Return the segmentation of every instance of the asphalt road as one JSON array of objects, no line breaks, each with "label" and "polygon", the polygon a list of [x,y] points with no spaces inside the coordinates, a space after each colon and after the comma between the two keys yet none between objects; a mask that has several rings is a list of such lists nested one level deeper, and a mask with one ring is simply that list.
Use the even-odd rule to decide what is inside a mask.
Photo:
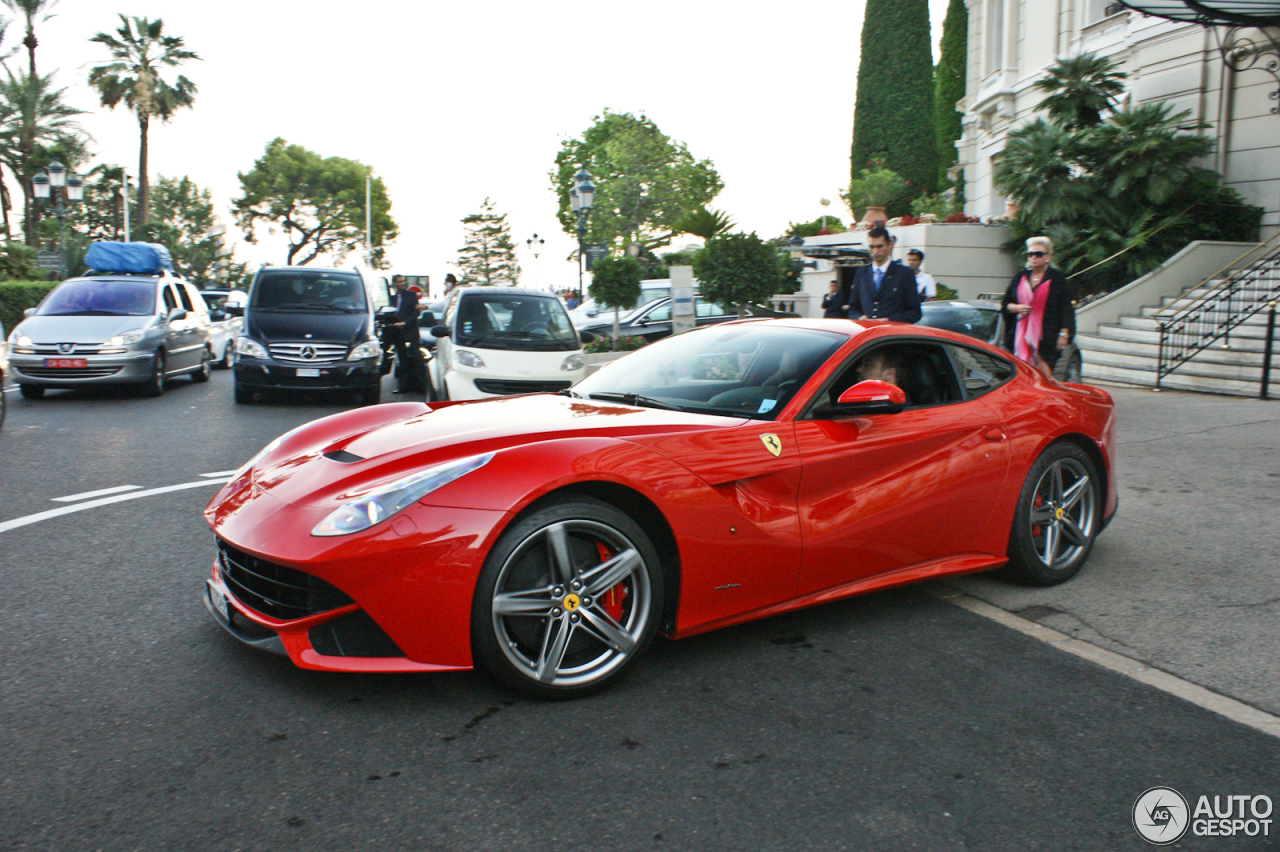
[{"label": "asphalt road", "polygon": [[[1132,803],[1148,787],[1168,784],[1187,797],[1265,794],[1280,802],[1280,741],[1096,666],[912,589],[876,594],[674,643],[660,641],[627,679],[606,694],[573,703],[540,703],[513,696],[479,673],[415,676],[320,675],[241,646],[214,625],[198,597],[214,551],[200,511],[216,485],[127,500],[0,531],[0,833],[2,850],[576,849],[769,850],[1118,850],[1147,848],[1130,824]],[[1280,407],[1242,400],[1120,390],[1121,511],[1081,576],[1058,589],[1031,591],[980,576],[957,583],[971,593],[1266,709],[1277,710],[1274,527],[1270,519]],[[129,484],[149,489],[200,481],[201,474],[232,470],[286,428],[352,404],[352,399],[233,406],[228,373],[203,386],[180,380],[155,401],[124,393],[52,393],[37,402],[13,396],[0,439],[0,523],[59,507],[52,498]],[[1280,849],[1275,823],[1268,838],[1184,837],[1177,849]]]}]

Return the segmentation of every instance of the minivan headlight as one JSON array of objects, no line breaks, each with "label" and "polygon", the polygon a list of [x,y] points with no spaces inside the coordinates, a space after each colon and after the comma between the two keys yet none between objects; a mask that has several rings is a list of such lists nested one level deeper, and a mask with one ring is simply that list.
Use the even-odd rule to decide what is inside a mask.
[{"label": "minivan headlight", "polygon": [[26,335],[14,330],[9,337],[9,343],[14,346],[23,347],[30,347],[34,346],[34,341]]},{"label": "minivan headlight", "polygon": [[261,344],[249,337],[241,336],[236,339],[236,350],[238,355],[246,356],[251,358],[266,359],[269,357],[267,351]]},{"label": "minivan headlight", "polygon": [[484,361],[477,355],[469,351],[460,349],[455,351],[454,356],[457,362],[461,365],[475,369],[481,369],[485,367]]},{"label": "minivan headlight", "polygon": [[381,351],[381,346],[379,341],[375,337],[355,347],[348,356],[347,360],[351,361],[360,360],[377,357]]},{"label": "minivan headlight", "polygon": [[581,370],[585,363],[584,357],[580,354],[573,354],[566,358],[561,364],[560,369],[567,372]]},{"label": "minivan headlight", "polygon": [[495,455],[491,452],[441,464],[391,483],[354,501],[345,504],[332,512],[311,531],[313,536],[341,536],[365,530],[396,514],[435,490],[487,464]]},{"label": "minivan headlight", "polygon": [[133,330],[113,337],[104,342],[103,347],[119,347],[131,345],[141,340],[144,335],[143,330]]}]

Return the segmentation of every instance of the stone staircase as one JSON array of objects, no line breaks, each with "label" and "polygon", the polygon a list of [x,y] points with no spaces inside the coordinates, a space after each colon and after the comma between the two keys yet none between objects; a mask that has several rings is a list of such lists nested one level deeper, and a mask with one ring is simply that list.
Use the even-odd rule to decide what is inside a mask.
[{"label": "stone staircase", "polygon": [[[1167,314],[1186,308],[1211,290],[1201,286],[1176,297],[1164,297],[1162,305],[1143,307],[1140,315],[1120,316],[1118,323],[1100,323],[1096,334],[1077,334],[1076,343],[1082,353],[1084,379],[1154,387],[1156,382],[1160,335],[1157,313]],[[1163,378],[1161,384],[1163,388],[1248,396],[1259,395],[1268,315],[1262,310],[1231,331],[1229,348],[1223,348],[1221,341],[1194,356],[1191,360]],[[1280,397],[1280,340],[1273,342],[1271,396]],[[1216,280],[1208,283],[1214,288],[1222,282]]]}]

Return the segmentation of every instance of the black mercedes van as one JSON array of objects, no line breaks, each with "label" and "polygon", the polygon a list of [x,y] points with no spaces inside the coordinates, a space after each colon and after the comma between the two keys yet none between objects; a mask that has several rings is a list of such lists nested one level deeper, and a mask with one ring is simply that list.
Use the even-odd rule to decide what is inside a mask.
[{"label": "black mercedes van", "polygon": [[256,273],[249,291],[242,334],[236,341],[234,393],[236,403],[252,403],[255,392],[307,390],[347,391],[357,393],[365,405],[379,402],[382,350],[375,331],[373,302],[363,278],[357,271],[300,267],[264,267]]}]

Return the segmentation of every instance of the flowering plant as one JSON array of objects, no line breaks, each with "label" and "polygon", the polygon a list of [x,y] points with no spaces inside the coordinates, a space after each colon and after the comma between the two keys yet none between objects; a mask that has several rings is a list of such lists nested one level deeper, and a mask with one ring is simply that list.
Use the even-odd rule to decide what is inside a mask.
[{"label": "flowering plant", "polygon": [[870,161],[851,181],[847,191],[840,194],[856,218],[861,218],[867,207],[883,207],[899,195],[911,184],[894,171],[885,167],[882,158]]}]

